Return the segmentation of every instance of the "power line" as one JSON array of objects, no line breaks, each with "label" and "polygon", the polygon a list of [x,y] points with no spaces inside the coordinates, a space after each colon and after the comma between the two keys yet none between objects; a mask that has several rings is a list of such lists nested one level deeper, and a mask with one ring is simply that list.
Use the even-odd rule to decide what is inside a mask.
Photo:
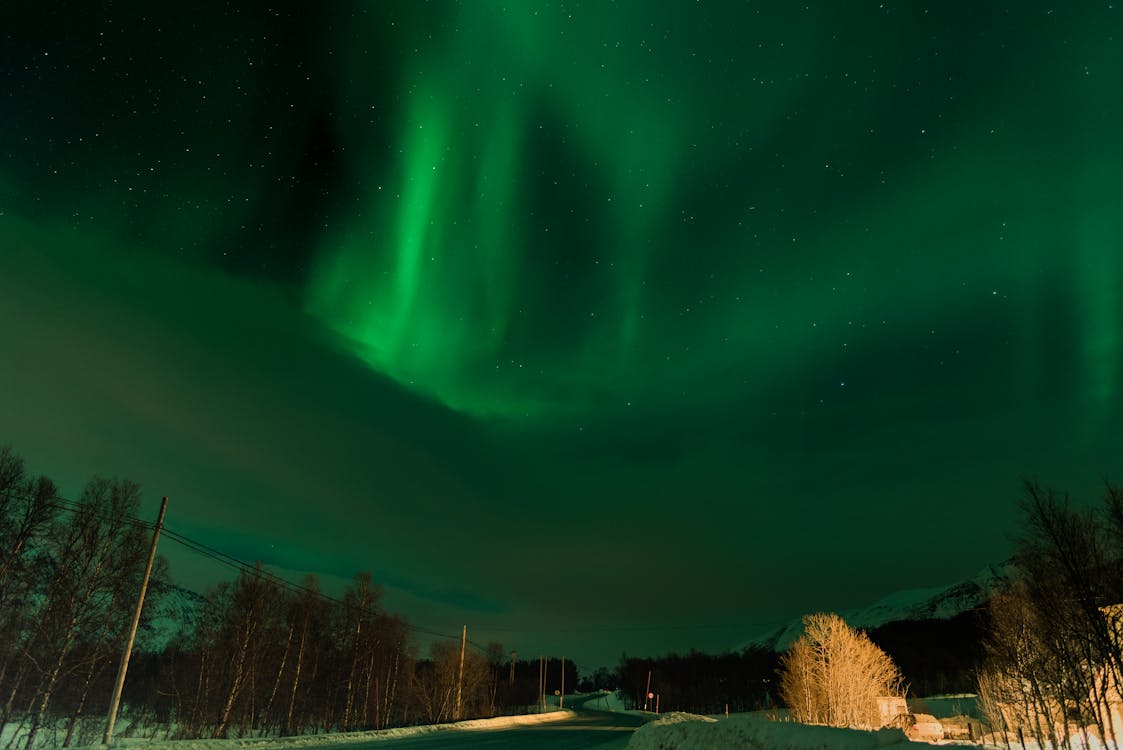
[{"label": "power line", "polygon": [[[341,606],[346,606],[344,601],[318,590],[291,581],[271,571],[262,564],[251,563],[231,555],[164,526],[162,534],[190,551],[241,573],[257,576],[291,593],[303,593],[313,595],[327,602]],[[50,500],[54,506],[73,512],[87,512],[105,520],[119,520],[136,527],[150,530],[154,528],[154,524],[126,514],[116,515],[103,512],[93,504],[75,501],[56,495]],[[404,620],[399,620],[402,626],[413,632],[451,640],[459,640],[459,636],[416,625]],[[473,647],[486,654],[486,649],[476,643],[468,640]]]},{"label": "power line", "polygon": [[[165,534],[171,539],[189,550],[241,572],[259,576],[292,593],[306,593],[340,606],[346,606],[344,601],[315,589],[290,581],[269,570],[262,565],[253,564],[220,551],[177,532],[165,529]],[[453,640],[457,640],[459,636],[412,624],[402,619],[401,624],[408,630],[418,633]],[[487,650],[470,640],[468,642],[483,653]]]},{"label": "power line", "polygon": [[114,521],[120,520],[132,526],[148,530],[155,528],[153,523],[127,515],[117,516],[104,512],[93,504],[74,501],[69,500],[56,495],[49,500],[48,505],[77,513],[78,512],[89,513],[100,519]]}]

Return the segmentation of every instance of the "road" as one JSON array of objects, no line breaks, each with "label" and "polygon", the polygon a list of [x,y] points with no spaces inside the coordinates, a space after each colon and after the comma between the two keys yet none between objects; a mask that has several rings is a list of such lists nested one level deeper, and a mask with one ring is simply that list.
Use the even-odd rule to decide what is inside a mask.
[{"label": "road", "polygon": [[525,748],[532,750],[563,750],[593,748],[601,750],[621,750],[625,748],[634,730],[643,723],[641,718],[629,715],[589,711],[583,711],[572,719],[545,723],[541,725],[492,730],[451,730],[398,739],[376,740],[352,744],[332,744],[330,750],[394,750],[400,748],[414,748],[418,750],[450,750],[462,748],[473,750],[518,750]]}]

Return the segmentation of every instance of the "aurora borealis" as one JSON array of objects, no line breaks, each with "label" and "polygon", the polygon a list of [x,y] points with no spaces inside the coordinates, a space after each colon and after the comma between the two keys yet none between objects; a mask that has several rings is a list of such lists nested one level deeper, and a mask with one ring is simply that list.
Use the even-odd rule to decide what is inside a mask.
[{"label": "aurora borealis", "polygon": [[[242,557],[332,577],[367,568],[387,586],[387,603],[422,625],[474,629],[519,649],[560,649],[595,666],[628,653],[725,648],[806,610],[860,606],[896,589],[950,583],[1010,554],[1019,482],[1029,476],[1093,499],[1100,479],[1123,473],[1123,11],[1112,2],[1053,4],[675,2],[618,2],[205,3],[195,6],[46,3],[0,11],[3,114],[0,120],[0,438],[71,489],[94,472],[129,475],[144,484],[148,506],[169,494],[169,525]],[[205,566],[172,558],[191,584],[206,585]]]}]

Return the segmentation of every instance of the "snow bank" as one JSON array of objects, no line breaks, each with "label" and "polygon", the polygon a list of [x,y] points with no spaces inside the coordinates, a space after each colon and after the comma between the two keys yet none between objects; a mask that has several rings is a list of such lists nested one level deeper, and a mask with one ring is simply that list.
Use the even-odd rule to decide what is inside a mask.
[{"label": "snow bank", "polygon": [[662,715],[657,719],[650,723],[652,724],[662,726],[692,722],[711,723],[715,723],[719,720],[711,717],[683,712],[670,712]]},{"label": "snow bank", "polygon": [[916,748],[899,729],[883,729],[875,732],[806,725],[788,722],[773,722],[757,716],[742,715],[720,720],[686,714],[672,714],[637,729],[627,746],[629,750],[700,750],[714,748],[733,750],[820,750],[825,747],[834,750],[871,750]]},{"label": "snow bank", "polygon": [[158,741],[142,739],[116,739],[111,747],[132,750],[224,750],[247,749],[258,750],[317,747],[329,747],[333,745],[362,743],[372,741],[399,739],[437,732],[498,730],[518,726],[534,725],[573,718],[577,714],[568,710],[556,710],[541,714],[520,715],[461,721],[455,723],[394,728],[390,729],[277,738],[259,738]]},{"label": "snow bank", "polygon": [[[1072,750],[1114,750],[1119,746],[1113,743],[1107,745],[1092,732],[1088,734],[1086,743],[1083,733],[1077,732],[1070,738],[1069,745]],[[1023,746],[1022,741],[1015,732],[1011,732],[1004,738],[1001,732],[986,735],[982,739],[983,747],[988,748],[1020,750]],[[1030,738],[1024,738],[1024,745],[1027,750],[1055,750],[1050,743],[1046,742],[1044,747],[1036,741]]]}]

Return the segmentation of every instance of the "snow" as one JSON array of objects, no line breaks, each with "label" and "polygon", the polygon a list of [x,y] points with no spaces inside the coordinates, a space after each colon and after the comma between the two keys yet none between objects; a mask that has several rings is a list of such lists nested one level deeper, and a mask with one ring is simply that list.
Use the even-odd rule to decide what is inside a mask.
[{"label": "snow", "polygon": [[[1021,750],[1023,743],[1015,733],[1011,732],[1005,740],[1004,741],[1001,732],[988,735],[983,738],[983,748],[994,748],[1000,750]],[[1115,745],[1107,745],[1096,736],[1089,734],[1087,743],[1085,743],[1083,734],[1076,732],[1070,739],[1070,750],[1115,750]],[[1025,737],[1024,742],[1025,750],[1055,750],[1047,742],[1044,748],[1033,739]]]},{"label": "snow", "polygon": [[[160,740],[141,738],[116,738],[110,747],[130,750],[261,750],[329,747],[339,745],[409,738],[433,733],[456,731],[493,731],[525,726],[530,726],[571,719],[577,715],[574,711],[554,709],[545,713],[470,720],[438,725],[426,725],[356,732],[347,732],[276,738],[208,739],[190,740]],[[91,745],[91,749],[105,747],[102,745]]]},{"label": "snow", "polygon": [[866,731],[806,725],[788,722],[776,722],[757,716],[743,714],[720,720],[687,714],[671,714],[637,729],[628,745],[628,750],[699,750],[713,748],[732,750],[818,750],[825,748],[836,750],[874,750],[916,748],[918,744],[909,742],[902,731],[895,729]]},{"label": "snow", "polygon": [[[628,750],[700,750],[712,748],[727,750],[876,750],[917,750],[921,748],[951,746],[985,748],[992,750],[1020,750],[1024,743],[1012,732],[1007,741],[999,734],[989,734],[976,743],[964,741],[942,741],[935,743],[909,740],[900,729],[883,729],[875,731],[854,730],[770,720],[758,714],[739,714],[726,718],[715,718],[682,713],[670,713],[636,730],[627,746]],[[1071,750],[1107,750],[1106,746],[1091,733],[1085,745],[1083,734],[1076,732],[1071,739]],[[1042,748],[1038,743],[1027,737],[1024,742],[1025,750],[1055,750],[1049,747]]]}]

